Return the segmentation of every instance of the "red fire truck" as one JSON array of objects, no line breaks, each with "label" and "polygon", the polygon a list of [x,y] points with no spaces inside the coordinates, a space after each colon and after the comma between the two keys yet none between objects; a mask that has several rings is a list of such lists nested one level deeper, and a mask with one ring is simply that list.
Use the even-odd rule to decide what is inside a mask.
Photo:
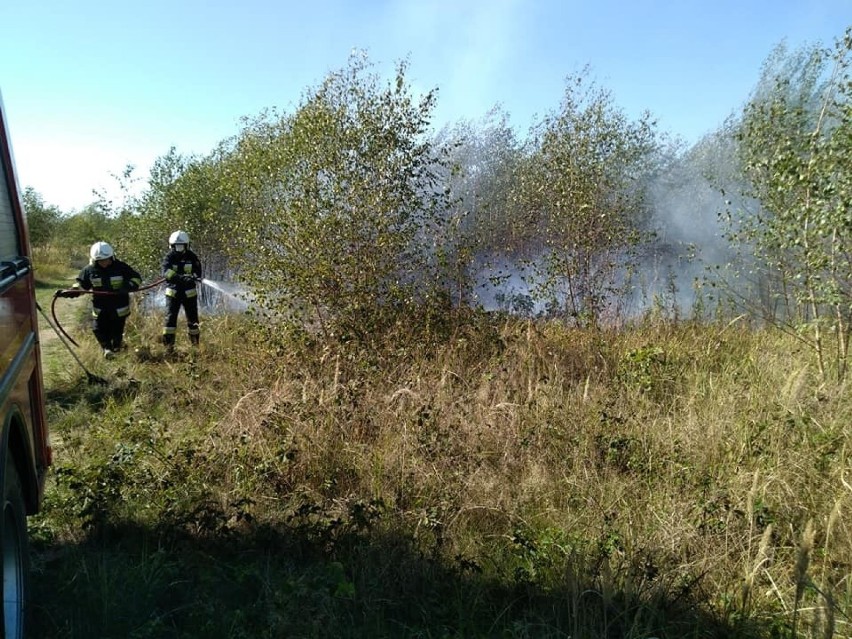
[{"label": "red fire truck", "polygon": [[29,569],[26,517],[37,512],[41,506],[46,472],[52,461],[45,412],[34,276],[27,230],[12,156],[5,110],[0,95],[0,428],[0,479],[3,495],[3,512],[0,528],[2,539],[2,637],[20,639],[24,637]]}]

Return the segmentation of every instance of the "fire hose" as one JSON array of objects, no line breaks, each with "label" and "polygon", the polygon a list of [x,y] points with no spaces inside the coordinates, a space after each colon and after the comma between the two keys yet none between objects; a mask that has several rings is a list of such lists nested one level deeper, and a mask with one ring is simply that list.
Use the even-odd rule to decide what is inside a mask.
[{"label": "fire hose", "polygon": [[47,315],[38,303],[36,301],[36,306],[38,310],[42,315],[47,323],[57,334],[60,341],[72,356],[85,373],[90,383],[94,383],[104,385],[108,384],[107,380],[91,373],[85,366],[78,356],[61,335],[65,332],[60,333],[55,324],[51,322]]},{"label": "fire hose", "polygon": [[[119,292],[88,290],[77,288],[61,289],[55,292],[51,305],[51,314],[53,318],[53,327],[63,336],[75,346],[79,347],[79,344],[66,332],[57,318],[55,308],[56,300],[62,297],[66,297],[62,293],[74,293],[78,295],[86,294],[96,296],[111,296],[123,294]],[[128,293],[138,293],[155,287],[166,281],[165,278],[161,278],[151,283],[133,290],[125,291]]]}]

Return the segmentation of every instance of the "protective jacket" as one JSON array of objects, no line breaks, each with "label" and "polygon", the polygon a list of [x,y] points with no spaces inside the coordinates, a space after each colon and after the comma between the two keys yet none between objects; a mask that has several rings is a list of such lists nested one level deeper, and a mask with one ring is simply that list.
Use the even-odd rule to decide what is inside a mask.
[{"label": "protective jacket", "polygon": [[181,252],[172,250],[164,257],[161,272],[167,283],[166,296],[175,297],[181,294],[188,298],[197,296],[196,280],[202,278],[202,269],[200,260],[194,252],[187,248]]},{"label": "protective jacket", "polygon": [[103,310],[113,310],[120,317],[125,317],[130,314],[130,305],[129,292],[138,289],[142,282],[141,275],[134,269],[127,264],[114,258],[108,266],[102,267],[96,262],[87,266],[82,269],[76,279],[80,288],[87,290],[112,293],[111,295],[92,295],[92,303],[95,317]]}]

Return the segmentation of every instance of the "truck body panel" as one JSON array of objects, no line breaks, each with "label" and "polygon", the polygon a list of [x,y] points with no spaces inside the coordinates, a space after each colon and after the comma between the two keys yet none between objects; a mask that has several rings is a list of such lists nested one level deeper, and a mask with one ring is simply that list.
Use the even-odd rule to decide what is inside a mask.
[{"label": "truck body panel", "polygon": [[[0,421],[3,451],[10,450],[23,484],[27,514],[38,513],[42,500],[45,477],[52,460],[45,410],[45,403],[32,256],[14,163],[5,110],[0,95]],[[8,459],[5,454],[0,456],[0,471]]]}]

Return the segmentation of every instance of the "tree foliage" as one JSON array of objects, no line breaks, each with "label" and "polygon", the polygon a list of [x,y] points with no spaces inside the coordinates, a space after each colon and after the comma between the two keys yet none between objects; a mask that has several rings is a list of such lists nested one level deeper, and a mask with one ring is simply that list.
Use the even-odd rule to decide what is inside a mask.
[{"label": "tree foliage", "polygon": [[330,333],[348,334],[369,341],[370,333],[412,307],[435,300],[438,269],[435,246],[429,241],[434,236],[447,204],[438,177],[443,160],[425,137],[436,96],[432,91],[415,100],[407,84],[405,63],[398,66],[395,78],[383,87],[362,57],[354,56],[347,68],[330,74],[316,90],[308,92],[294,114],[267,113],[247,121],[235,144],[225,174],[226,187],[238,224],[239,251],[234,257],[240,275],[263,307],[279,316],[317,323]]},{"label": "tree foliage", "polygon": [[656,162],[659,143],[651,118],[646,115],[632,122],[614,104],[609,93],[593,85],[587,71],[567,79],[562,106],[533,127],[529,140],[519,142],[505,117],[498,109],[479,125],[465,123],[449,133],[458,170],[449,176],[452,193],[458,198],[460,246],[465,248],[473,285],[492,284],[494,304],[515,312],[555,314],[580,325],[596,324],[622,293],[638,246],[648,238],[649,212],[645,198],[649,177]]},{"label": "tree foliage", "polygon": [[119,247],[127,245],[121,241],[123,233],[116,219],[111,217],[99,204],[93,203],[69,216],[61,218],[56,234],[71,246],[80,247],[87,247],[97,241],[106,241]]},{"label": "tree foliage", "polygon": [[534,291],[552,310],[585,325],[597,323],[612,304],[631,264],[632,250],[644,239],[639,231],[647,222],[648,212],[645,200],[646,179],[652,166],[657,143],[654,124],[647,113],[633,122],[614,104],[610,93],[589,82],[588,75],[584,73],[568,79],[560,109],[546,117],[534,132],[521,166],[512,196],[523,216],[513,226],[523,233],[523,245],[534,273]]},{"label": "tree foliage", "polygon": [[451,195],[450,208],[445,217],[450,232],[445,240],[447,258],[451,274],[453,296],[460,304],[476,304],[489,295],[482,291],[505,278],[510,269],[505,265],[515,257],[521,235],[517,229],[519,217],[512,195],[522,154],[521,146],[508,120],[508,114],[495,108],[479,122],[463,121],[442,130],[436,138],[436,144],[448,149],[450,163],[443,178],[447,190]]},{"label": "tree foliage", "polygon": [[747,193],[761,204],[757,214],[740,214],[730,236],[734,242],[751,247],[754,253],[753,269],[774,275],[778,284],[773,293],[788,310],[778,324],[796,333],[816,350],[820,370],[826,374],[826,331],[836,339],[836,371],[841,378],[846,374],[852,300],[852,105],[852,77],[849,72],[852,30],[848,30],[832,51],[815,45],[790,53],[781,45],[765,64],[762,81],[744,112],[740,132],[742,169],[751,187]]},{"label": "tree foliage", "polygon": [[61,221],[62,213],[58,206],[46,204],[41,194],[31,187],[26,187],[22,195],[22,202],[27,221],[31,245],[42,246],[49,244],[54,237]]},{"label": "tree foliage", "polygon": [[631,121],[614,103],[610,94],[591,83],[586,72],[568,79],[561,106],[533,127],[528,138],[519,141],[504,114],[497,108],[480,123],[464,123],[431,137],[428,128],[437,93],[413,95],[403,62],[387,83],[376,76],[365,58],[355,55],[344,69],[329,74],[319,86],[307,91],[294,112],[267,111],[244,120],[240,131],[205,157],[183,157],[173,149],[154,163],[145,192],[108,207],[110,216],[121,224],[133,263],[147,274],[157,268],[169,234],[179,228],[187,231],[203,260],[226,279],[239,278],[262,313],[333,334],[367,341],[398,319],[437,317],[430,311],[483,302],[526,314],[548,313],[579,325],[593,325],[618,308],[651,227],[647,194],[650,177],[661,163],[660,142],[649,115]]},{"label": "tree foliage", "polygon": [[224,194],[224,165],[230,149],[226,141],[206,157],[186,156],[180,154],[174,147],[154,161],[148,179],[147,188],[126,207],[133,212],[126,218],[126,232],[131,241],[134,264],[150,275],[157,274],[164,253],[168,248],[168,238],[173,231],[182,230],[189,234],[193,248],[202,258],[206,276],[213,278],[228,277],[230,273],[228,255],[234,245],[233,224],[233,210]]}]

